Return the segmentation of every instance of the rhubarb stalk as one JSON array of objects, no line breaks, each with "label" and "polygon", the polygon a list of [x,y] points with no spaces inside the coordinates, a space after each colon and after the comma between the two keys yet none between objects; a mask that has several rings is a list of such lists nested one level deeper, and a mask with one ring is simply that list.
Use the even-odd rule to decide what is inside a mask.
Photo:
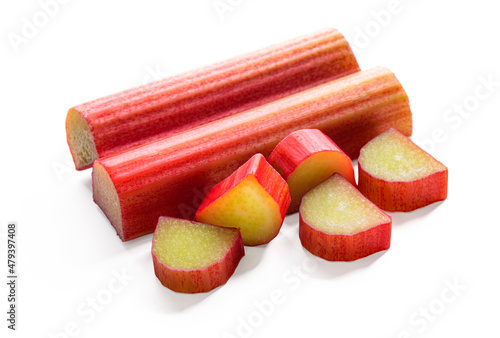
[{"label": "rhubarb stalk", "polygon": [[415,144],[408,138],[395,129],[390,128],[366,144],[361,150],[361,154],[358,161],[359,179],[359,190],[374,203],[383,210],[408,212],[447,198],[448,182],[448,168]]},{"label": "rhubarb stalk", "polygon": [[334,29],[328,29],[263,49],[234,59],[128,90],[75,106],[69,110],[66,121],[67,139],[77,170],[91,167],[95,159],[159,138],[189,129],[196,126],[258,106],[331,80],[359,71],[359,67],[351,49],[344,36]]},{"label": "rhubarb stalk", "polygon": [[244,249],[240,232],[234,228],[226,228],[184,220],[166,217],[160,217],[153,237],[152,248],[152,254],[154,270],[157,277],[164,286],[176,292],[191,293],[207,292],[226,283],[234,272],[239,262],[244,255]]},{"label": "rhubarb stalk", "polygon": [[290,196],[287,184],[281,176],[272,167],[261,154],[256,154],[227,178],[215,186],[204,199],[195,216],[196,221],[227,227],[240,229],[244,245],[254,246],[268,243],[277,236],[282,225],[288,207],[290,203]]},{"label": "rhubarb stalk", "polygon": [[303,247],[313,254],[326,260],[333,261],[352,261],[380,251],[389,249],[390,245],[392,222],[391,217],[382,211],[365,197],[351,184],[339,174],[335,174],[311,190],[303,198],[300,206],[299,217],[299,236]]},{"label": "rhubarb stalk", "polygon": [[291,132],[307,128],[316,128],[335,140],[336,144],[351,158],[357,158],[360,148],[368,141],[391,126],[410,136],[412,129],[412,118],[407,95],[393,73],[383,68],[376,68],[347,76],[247,111],[212,122],[173,136],[160,139],[95,161],[93,172],[93,189],[94,199],[108,217],[122,240],[129,240],[154,231],[159,216],[192,218],[206,193],[258,152],[267,157],[278,143]]},{"label": "rhubarb stalk", "polygon": [[291,197],[291,202],[287,214],[297,212],[302,198],[307,192],[336,172],[338,172],[352,184],[356,185],[353,166],[350,158],[328,137],[319,130],[315,129],[304,129],[293,132],[289,135],[278,144],[269,157],[269,162],[274,166],[287,182]]}]

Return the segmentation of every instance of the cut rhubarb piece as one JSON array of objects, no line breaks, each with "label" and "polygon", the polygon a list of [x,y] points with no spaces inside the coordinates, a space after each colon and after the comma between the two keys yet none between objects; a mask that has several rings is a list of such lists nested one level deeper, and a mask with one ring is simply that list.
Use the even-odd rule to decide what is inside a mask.
[{"label": "cut rhubarb piece", "polygon": [[368,198],[382,209],[388,211],[411,211],[447,198],[448,168],[414,143],[404,135],[395,129],[391,128],[369,142],[363,147],[358,161],[359,183],[359,190]]},{"label": "cut rhubarb piece", "polygon": [[288,186],[281,176],[276,172],[261,154],[256,154],[227,178],[213,188],[202,202],[195,216],[195,220],[202,222],[226,227],[239,228],[241,232],[244,245],[254,246],[267,243],[277,236],[282,225],[290,200]]},{"label": "cut rhubarb piece", "polygon": [[300,206],[299,235],[303,247],[313,254],[326,260],[333,261],[352,261],[372,254],[381,251],[389,249],[390,245],[392,219],[364,196],[350,183],[339,174],[335,174],[308,192],[303,198]]},{"label": "cut rhubarb piece", "polygon": [[337,78],[359,71],[359,67],[351,49],[344,36],[334,29],[326,29],[321,31],[220,63],[118,93],[73,107],[68,111],[66,123],[67,140],[77,169],[84,169],[90,167],[95,159],[162,137],[183,131],[196,126],[255,107]]},{"label": "cut rhubarb piece", "polygon": [[238,229],[221,227],[168,217],[160,217],[153,237],[152,248],[153,265],[156,276],[164,286],[174,291],[186,293],[194,293],[207,292],[225,284],[234,272],[239,262],[244,255],[244,250],[241,235]]},{"label": "cut rhubarb piece", "polygon": [[356,185],[353,166],[350,158],[327,136],[317,129],[303,129],[294,132],[287,136],[278,144],[269,157],[269,161],[285,179],[288,185],[291,197],[291,203],[287,213],[297,213],[302,197],[311,189],[332,175],[333,173],[338,172],[352,184]]},{"label": "cut rhubarb piece", "polygon": [[357,158],[360,148],[368,141],[392,126],[410,136],[412,129],[412,118],[408,98],[403,88],[392,72],[383,68],[376,68],[347,76],[247,111],[224,118],[172,136],[163,138],[95,161],[93,173],[93,194],[94,200],[110,220],[122,240],[126,241],[154,231],[159,216],[165,216],[192,219],[207,192],[233,172],[255,154],[260,153],[267,157],[281,140],[295,130],[316,128],[335,140],[336,144],[352,159]]}]

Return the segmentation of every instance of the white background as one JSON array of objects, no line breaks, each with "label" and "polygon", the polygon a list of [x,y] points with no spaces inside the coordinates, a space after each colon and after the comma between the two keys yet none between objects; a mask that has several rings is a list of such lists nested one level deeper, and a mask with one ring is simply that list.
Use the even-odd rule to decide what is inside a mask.
[{"label": "white background", "polygon": [[[219,0],[231,9],[218,14],[213,0],[185,1],[120,1],[72,0],[51,9],[51,16],[42,13],[45,1],[2,1],[0,8],[1,37],[0,88],[1,149],[0,234],[0,335],[27,337],[107,337],[111,336],[238,337],[318,336],[323,337],[498,337],[500,236],[497,161],[500,94],[500,20],[491,0],[461,1],[402,0],[350,1],[303,1]],[[385,65],[396,74],[409,95],[414,117],[414,141],[427,149],[449,168],[449,199],[410,213],[394,213],[391,249],[351,263],[336,263],[317,260],[299,245],[297,215],[287,218],[279,236],[267,246],[249,248],[229,283],[211,293],[194,295],[177,294],[161,286],[154,275],[150,253],[151,235],[122,244],[98,207],[92,202],[90,171],[77,172],[73,169],[65,139],[64,118],[70,106],[161,78],[186,71],[331,26],[343,32],[353,47],[362,69]],[[8,222],[17,222],[18,270],[17,332],[7,330],[6,231]],[[14,36],[21,37],[27,21],[40,26],[17,45],[11,42]]]}]

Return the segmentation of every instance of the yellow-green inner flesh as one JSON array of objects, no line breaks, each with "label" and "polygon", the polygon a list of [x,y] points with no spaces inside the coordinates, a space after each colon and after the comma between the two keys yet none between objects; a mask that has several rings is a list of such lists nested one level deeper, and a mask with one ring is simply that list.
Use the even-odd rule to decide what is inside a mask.
[{"label": "yellow-green inner flesh", "polygon": [[366,144],[361,151],[359,158],[359,162],[364,170],[377,178],[388,181],[413,181],[446,169],[446,167],[412,142],[405,136],[393,129],[389,129]]},{"label": "yellow-green inner flesh", "polygon": [[294,208],[298,206],[302,198],[307,192],[332,175],[333,173],[338,172],[344,176],[347,179],[354,181],[354,173],[350,159],[346,161],[346,157],[342,156],[339,152],[323,151],[309,157],[297,166],[297,168],[289,175],[287,182],[289,188],[292,201],[290,208]]},{"label": "yellow-green inner flesh", "polygon": [[70,109],[68,113],[66,123],[68,142],[70,148],[77,168],[84,167],[93,163],[98,157],[93,138],[90,128],[86,120],[74,109]]},{"label": "yellow-green inner flesh", "polygon": [[281,223],[281,217],[278,204],[274,200],[259,183],[254,175],[249,175],[238,184],[204,209],[204,210],[197,215],[197,220],[205,223],[214,224],[226,227],[240,228],[244,245],[257,245],[268,241],[274,237],[279,230]]},{"label": "yellow-green inner flesh", "polygon": [[158,259],[167,266],[174,269],[186,270],[203,269],[223,259],[232,246],[238,235],[238,230],[234,229],[224,228],[206,224],[195,223],[185,220],[162,217],[155,231],[152,250]]},{"label": "yellow-green inner flesh", "polygon": [[364,231],[382,223],[390,222],[390,218],[364,197],[361,193],[339,174],[334,175],[314,188],[303,197],[300,209],[301,216],[304,221],[311,226],[328,234],[339,234],[346,235],[355,234]]},{"label": "yellow-green inner flesh", "polygon": [[111,178],[105,169],[101,164],[97,163],[93,167],[92,175],[93,189],[93,194],[95,202],[98,204],[115,228],[119,236],[123,239],[122,216],[119,198],[113,182]]}]

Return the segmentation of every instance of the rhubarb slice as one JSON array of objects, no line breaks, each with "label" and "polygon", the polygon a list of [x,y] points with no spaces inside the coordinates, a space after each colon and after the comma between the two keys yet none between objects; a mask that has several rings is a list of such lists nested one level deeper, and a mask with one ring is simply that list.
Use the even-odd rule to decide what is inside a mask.
[{"label": "rhubarb slice", "polygon": [[287,213],[292,213],[297,212],[303,195],[337,171],[352,184],[356,185],[353,166],[350,158],[327,136],[317,129],[303,129],[294,132],[287,136],[278,144],[269,157],[269,161],[277,170],[281,174],[288,184],[291,197],[291,203]]},{"label": "rhubarb slice", "polygon": [[282,225],[290,200],[288,186],[281,176],[274,170],[261,154],[256,154],[227,178],[213,188],[202,202],[195,216],[195,220],[206,223],[227,227],[240,228],[244,245],[254,246],[267,243],[277,236]]},{"label": "rhubarb slice", "polygon": [[110,220],[122,240],[126,241],[154,231],[159,216],[167,216],[192,219],[201,202],[209,190],[228,176],[257,152],[267,157],[281,140],[295,130],[317,128],[330,137],[335,138],[335,143],[352,159],[357,158],[360,148],[368,141],[392,126],[410,136],[412,129],[412,118],[407,95],[393,73],[383,68],[376,68],[347,76],[253,109],[212,122],[173,136],[160,139],[95,161],[93,174],[93,198]]},{"label": "rhubarb slice", "polygon": [[334,29],[326,29],[321,31],[204,68],[111,95],[73,107],[69,110],[66,121],[67,141],[77,169],[81,170],[90,167],[95,159],[162,137],[183,131],[196,126],[255,107],[337,78],[359,71],[359,67],[351,49],[344,36]]},{"label": "rhubarb slice", "polygon": [[336,172],[334,175],[314,188],[303,197],[300,207],[299,234],[303,247],[313,254],[326,260],[333,261],[352,261],[389,248],[390,244],[392,219],[366,198],[350,183]]},{"label": "rhubarb slice", "polygon": [[184,220],[166,217],[160,217],[153,237],[152,248],[153,265],[156,276],[164,286],[174,291],[186,293],[194,293],[207,292],[225,284],[234,272],[239,262],[244,255],[244,249],[239,229],[221,227]]},{"label": "rhubarb slice", "polygon": [[447,198],[448,174],[447,167],[420,148],[404,135],[395,129],[391,128],[369,142],[363,147],[358,161],[359,183],[359,190],[368,198],[382,209],[388,211],[411,211]]}]

